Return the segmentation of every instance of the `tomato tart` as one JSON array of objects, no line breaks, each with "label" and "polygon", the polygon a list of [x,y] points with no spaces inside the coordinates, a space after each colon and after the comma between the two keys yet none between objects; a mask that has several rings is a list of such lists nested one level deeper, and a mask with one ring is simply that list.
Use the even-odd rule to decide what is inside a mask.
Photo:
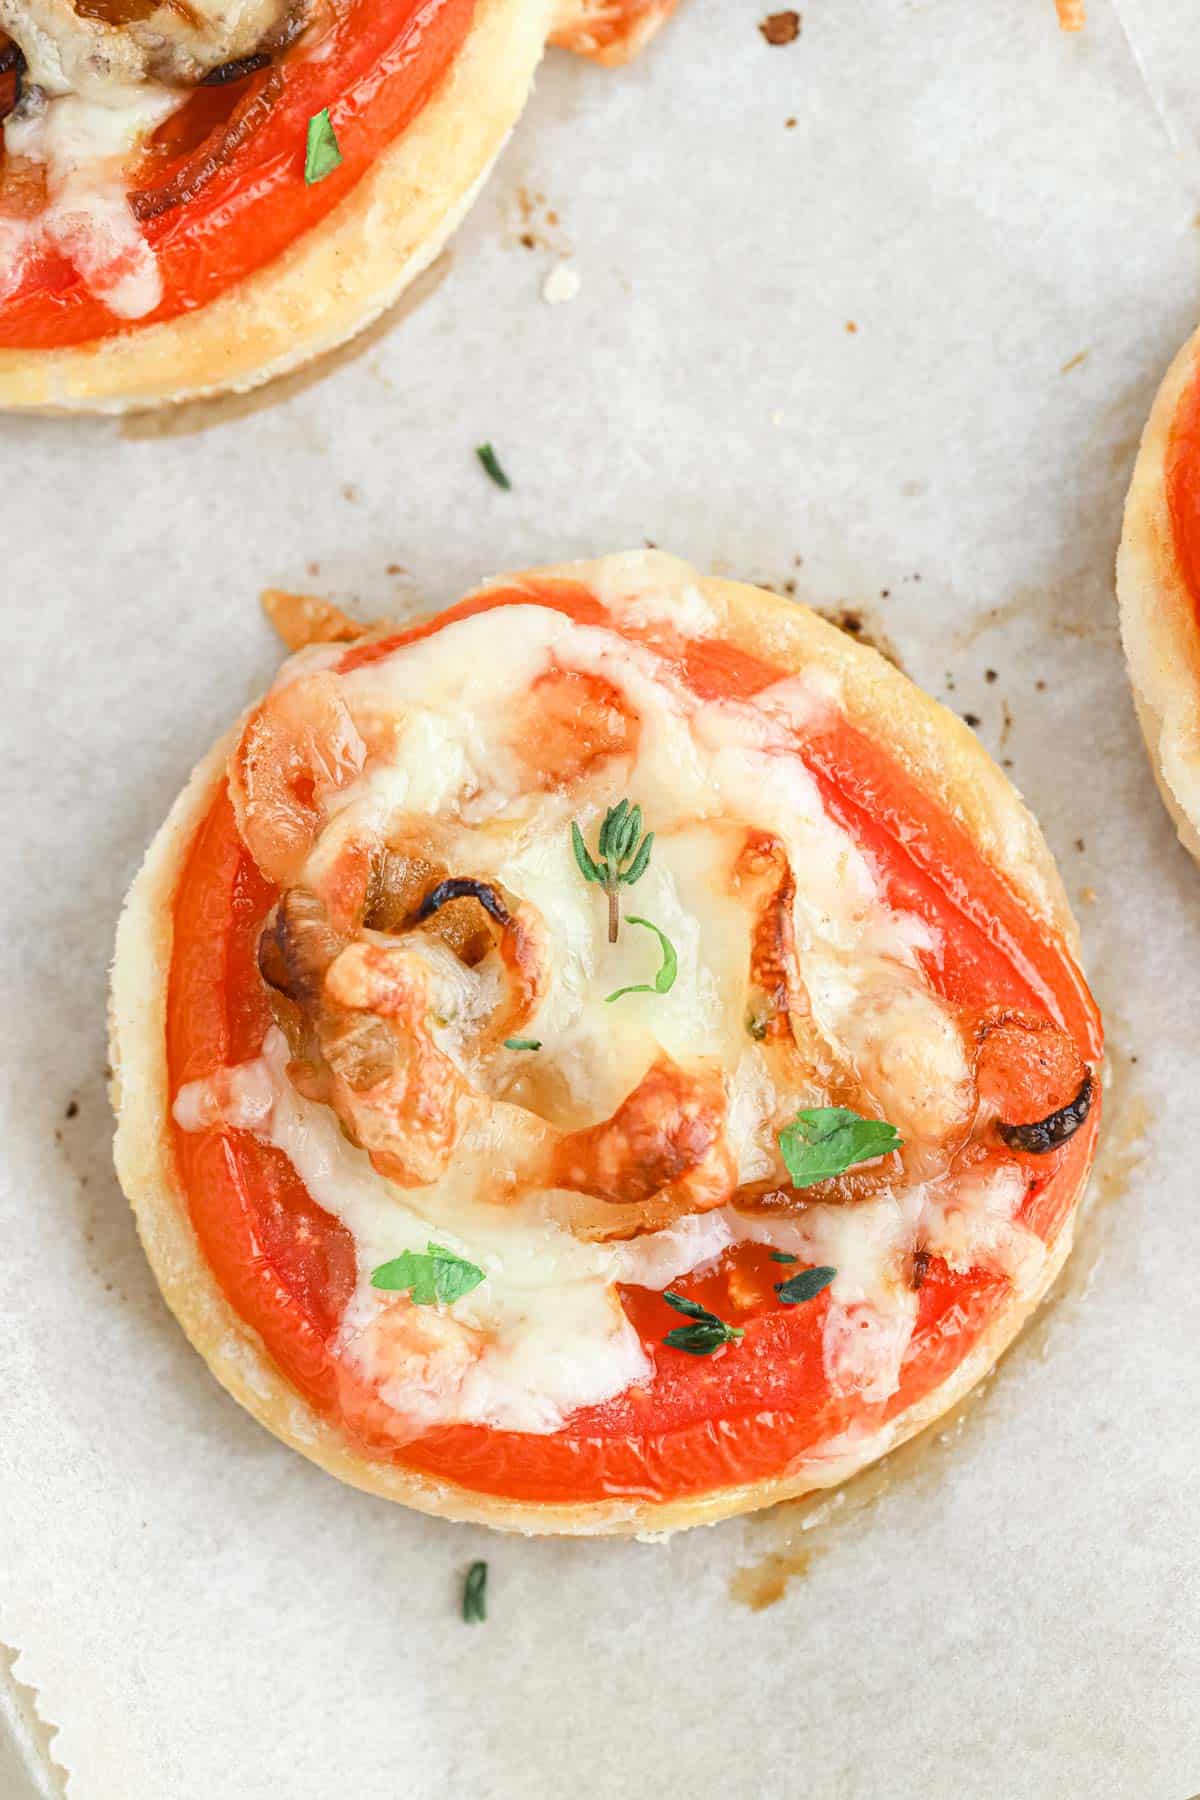
[{"label": "tomato tart", "polygon": [[1185,846],[1194,857],[1200,857],[1200,336],[1199,332],[1179,351],[1158,392],[1142,439],[1127,499],[1116,568],[1122,638],[1137,712],[1159,789]]},{"label": "tomato tart", "polygon": [[632,53],[671,9],[675,0],[0,0],[0,407],[117,410],[253,386],[345,341],[383,310],[436,254],[469,205],[521,111],[547,38],[609,63]]},{"label": "tomato tart", "polygon": [[197,769],[148,853],[119,925],[112,998],[118,1170],[165,1298],[221,1383],[275,1434],[345,1481],[423,1510],[530,1532],[654,1533],[720,1518],[837,1482],[939,1416],[989,1369],[1045,1293],[1066,1256],[1098,1129],[1101,1024],[1077,962],[1077,934],[1045,842],[1013,789],[967,728],[878,655],[795,603],[642,552],[503,577],[437,616],[364,634],[309,602],[290,621],[311,642]]}]

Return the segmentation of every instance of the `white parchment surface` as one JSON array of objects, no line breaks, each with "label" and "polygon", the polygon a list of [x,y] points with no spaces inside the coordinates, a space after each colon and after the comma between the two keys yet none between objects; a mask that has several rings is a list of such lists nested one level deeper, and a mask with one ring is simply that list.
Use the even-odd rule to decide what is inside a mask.
[{"label": "white parchment surface", "polygon": [[[1194,1149],[1200,996],[1200,876],[1173,842],[1137,737],[1115,631],[1111,568],[1136,439],[1160,374],[1200,312],[1200,22],[1177,0],[1091,0],[1087,31],[1066,38],[1043,0],[809,0],[796,43],[769,48],[752,0],[689,0],[644,60],[617,74],[554,55],[499,170],[441,266],[361,352],[252,404],[189,407],[172,424],[10,420],[0,425],[4,649],[3,1195],[0,1199],[0,1639],[17,1653],[8,1695],[45,1789],[79,1800],[543,1800],[700,1795],[922,1800],[1183,1800],[1200,1788],[1200,1541],[1194,1503],[1200,1404],[1200,1214]],[[342,1488],[269,1438],[218,1389],[161,1304],[110,1169],[103,1010],[113,920],[136,861],[194,760],[272,671],[279,651],[255,604],[266,583],[322,590],[368,614],[449,600],[503,567],[601,553],[646,537],[716,572],[786,585],[820,606],[855,608],[921,683],[967,713],[1032,802],[1062,862],[1112,1036],[1114,1080],[1099,1197],[1062,1295],[952,1428],[804,1532],[805,1515],[738,1522],[660,1546],[515,1541],[428,1521]],[[479,1629],[456,1617],[462,1570],[478,1555],[491,1561],[491,1618]],[[490,438],[512,476],[511,495],[488,484],[471,451]],[[541,284],[560,260],[581,277],[576,299],[548,307]],[[55,1730],[47,1763],[31,1708]]]}]

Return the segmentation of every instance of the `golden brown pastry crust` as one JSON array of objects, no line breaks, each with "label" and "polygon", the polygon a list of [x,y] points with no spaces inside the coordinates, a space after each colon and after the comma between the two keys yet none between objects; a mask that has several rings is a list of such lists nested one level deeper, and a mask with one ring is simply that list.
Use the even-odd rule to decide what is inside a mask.
[{"label": "golden brown pastry crust", "polygon": [[553,44],[609,66],[618,66],[627,62],[639,52],[674,10],[678,0],[563,0],[550,40]]},{"label": "golden brown pastry crust", "polygon": [[375,319],[436,256],[470,205],[522,110],[555,15],[554,0],[480,0],[470,31],[439,90],[410,126],[326,218],[267,266],[197,311],[70,349],[0,351],[0,407],[25,411],[125,411],[256,386],[340,345]]},{"label": "golden brown pastry crust", "polygon": [[[1033,1296],[1010,1304],[946,1383],[878,1431],[828,1455],[801,1461],[779,1477],[664,1503],[624,1500],[550,1505],[494,1497],[358,1455],[284,1380],[252,1331],[230,1307],[197,1246],[177,1180],[172,1156],[165,1042],[165,1005],[175,890],[193,835],[215,799],[238,726],[200,763],[149,851],[128,898],[119,927],[112,979],[111,1024],[116,1170],[137,1217],[139,1233],[167,1302],[219,1381],[269,1430],[331,1473],[354,1486],[438,1516],[527,1533],[651,1535],[718,1520],[838,1483],[925,1427],[965,1395],[993,1365],[1049,1290],[1069,1251],[1083,1177]],[[747,585],[700,579],[701,592],[723,620],[716,635],[784,669],[818,665],[841,678],[844,711],[962,824],[991,865],[1007,878],[1032,913],[1076,951],[1078,936],[1060,880],[1039,829],[1012,787],[962,721],[921,692],[879,654],[847,637],[806,608]],[[612,570],[612,558],[527,572],[600,585]]]},{"label": "golden brown pastry crust", "polygon": [[1137,712],[1158,786],[1184,845],[1194,857],[1200,858],[1200,626],[1175,545],[1166,487],[1167,460],[1173,425],[1181,402],[1200,377],[1200,336],[1197,332],[1180,351],[1164,378],[1145,428],[1126,503],[1122,538],[1117,561],[1117,588],[1122,636]]}]

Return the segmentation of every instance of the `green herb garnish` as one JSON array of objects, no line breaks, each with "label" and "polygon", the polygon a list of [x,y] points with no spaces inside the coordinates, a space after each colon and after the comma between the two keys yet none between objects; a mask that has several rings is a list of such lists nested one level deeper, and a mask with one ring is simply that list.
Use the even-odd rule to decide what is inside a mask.
[{"label": "green herb garnish", "polygon": [[648,865],[655,834],[650,832],[638,843],[642,822],[642,809],[623,798],[617,806],[607,810],[599,832],[597,857],[593,858],[586,845],[578,823],[573,821],[571,826],[572,844],[577,864],[586,881],[601,885],[607,894],[609,907],[608,942],[617,942],[619,923],[619,886],[632,884],[640,879]]},{"label": "green herb garnish", "polygon": [[782,1303],[786,1305],[801,1304],[812,1299],[830,1285],[838,1273],[835,1267],[824,1266],[807,1269],[774,1287]]},{"label": "green herb garnish", "polygon": [[779,1144],[793,1187],[804,1189],[835,1176],[852,1166],[889,1153],[900,1147],[903,1141],[895,1127],[883,1121],[866,1119],[847,1108],[827,1107],[801,1110],[793,1122],[779,1133]]},{"label": "green herb garnish", "polygon": [[798,1259],[794,1254],[779,1251],[774,1251],[770,1253],[770,1260],[778,1263],[787,1264],[795,1263]]},{"label": "green herb garnish", "polygon": [[399,1256],[377,1267],[372,1273],[371,1284],[378,1289],[401,1292],[408,1291],[414,1304],[421,1305],[439,1304],[450,1305],[477,1287],[485,1278],[485,1272],[476,1265],[429,1241],[426,1253],[406,1250]]},{"label": "green herb garnish", "polygon": [[667,1289],[661,1297],[669,1306],[693,1320],[693,1324],[672,1329],[663,1340],[664,1345],[695,1356],[710,1355],[727,1344],[739,1341],[744,1337],[744,1329],[730,1325],[697,1303]]},{"label": "green herb garnish", "polygon": [[486,1561],[475,1561],[469,1567],[464,1583],[462,1605],[462,1619],[469,1623],[483,1623],[487,1619],[486,1594],[488,1567]]},{"label": "green herb garnish", "polygon": [[676,950],[662,930],[651,921],[630,914],[627,923],[649,929],[658,937],[662,950],[663,960],[652,984],[642,983],[624,986],[605,997],[605,1003],[610,1003],[627,994],[644,992],[649,993],[664,994],[670,991],[676,981],[678,962]]},{"label": "green herb garnish", "polygon": [[499,459],[491,443],[488,442],[476,447],[476,454],[483,468],[492,481],[503,490],[510,491],[512,484]]},{"label": "green herb garnish", "polygon": [[515,1051],[531,1051],[535,1052],[541,1049],[543,1041],[534,1039],[516,1038],[504,1039],[504,1048]]},{"label": "green herb garnish", "polygon": [[329,110],[324,108],[308,120],[305,153],[304,176],[306,184],[312,185],[324,179],[342,163],[343,159],[331,121]]}]

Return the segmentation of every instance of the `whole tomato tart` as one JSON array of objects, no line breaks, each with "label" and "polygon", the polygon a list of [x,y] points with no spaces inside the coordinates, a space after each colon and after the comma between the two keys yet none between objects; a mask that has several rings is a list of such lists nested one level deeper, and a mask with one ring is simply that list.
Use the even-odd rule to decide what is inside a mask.
[{"label": "whole tomato tart", "polygon": [[378,314],[438,252],[476,192],[520,113],[548,37],[604,61],[618,61],[638,47],[675,3],[668,0],[0,0],[0,407],[117,410],[252,386],[346,340]]},{"label": "whole tomato tart", "polygon": [[1144,432],[1126,504],[1116,575],[1122,637],[1139,719],[1162,797],[1190,854],[1200,858],[1200,332],[1182,348],[1161,385]]},{"label": "whole tomato tart", "polygon": [[439,615],[361,635],[310,605],[290,627],[317,637],[199,766],[149,851],[119,926],[112,999],[118,1169],[164,1295],[220,1382],[279,1437],[346,1481],[428,1512],[532,1532],[655,1532],[710,1521],[839,1481],[940,1415],[989,1369],[1045,1293],[1067,1254],[1099,1122],[1100,1020],[1076,961],[1076,932],[1046,845],[1014,790],[964,726],[878,656],[797,604],[640,552],[500,578]]}]

